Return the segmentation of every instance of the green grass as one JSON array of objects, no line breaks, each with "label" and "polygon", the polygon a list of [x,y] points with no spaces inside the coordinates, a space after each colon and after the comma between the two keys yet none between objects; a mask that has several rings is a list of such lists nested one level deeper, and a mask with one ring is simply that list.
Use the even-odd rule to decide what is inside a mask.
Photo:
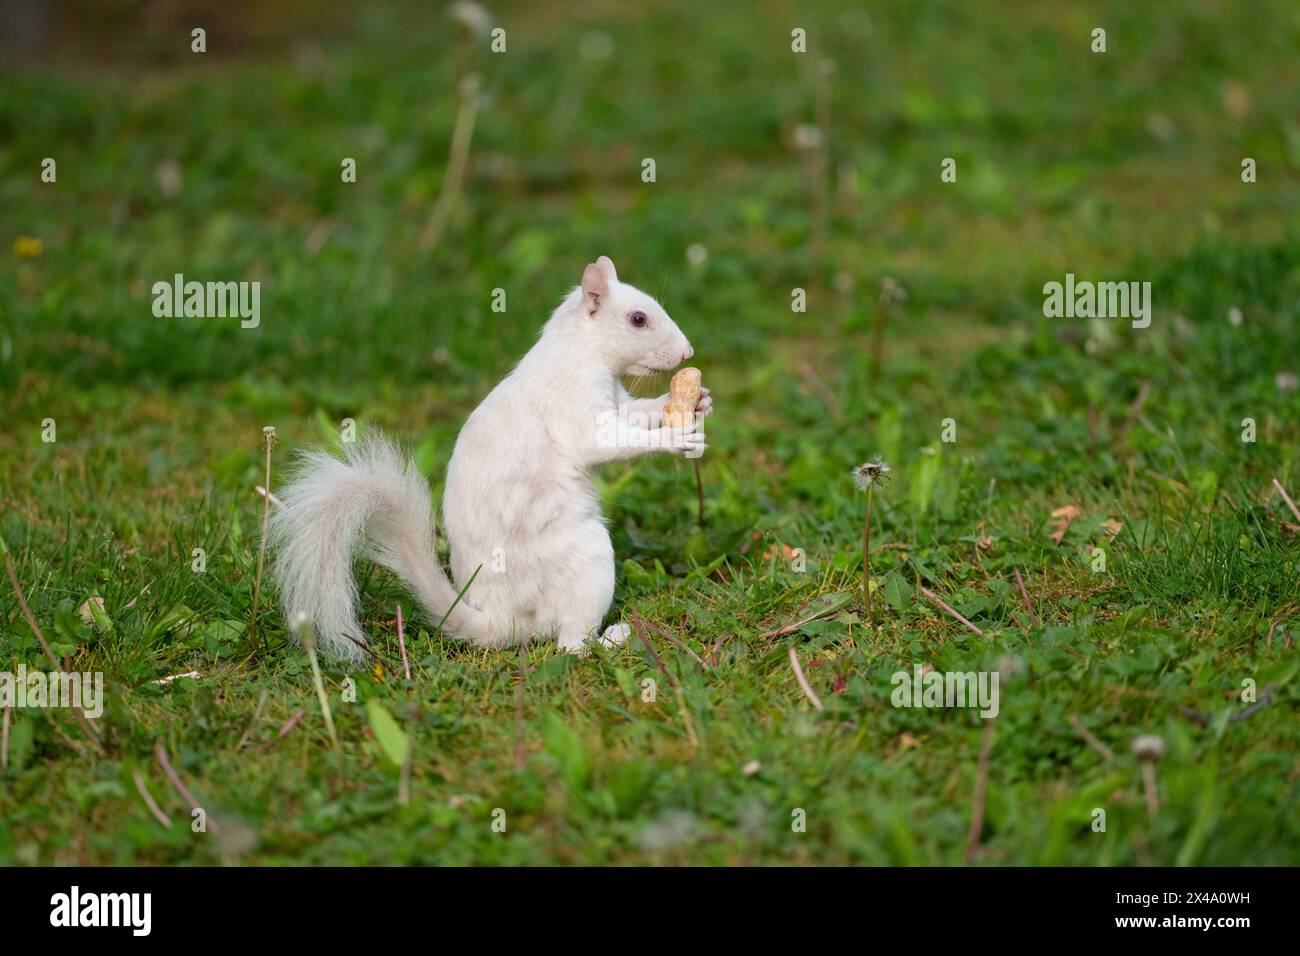
[{"label": "green grass", "polygon": [[[438,9],[400,5],[298,11],[311,27],[256,20],[238,56],[228,27],[202,59],[187,52],[189,25],[87,29],[52,61],[0,77],[0,532],[54,653],[108,681],[99,753],[66,711],[14,711],[0,797],[0,863],[787,863],[950,864],[964,860],[983,724],[971,711],[893,708],[890,675],[922,662],[944,671],[1005,671],[977,864],[1293,864],[1300,862],[1295,657],[1300,543],[1273,479],[1300,495],[1298,393],[1278,387],[1300,356],[1300,128],[1290,76],[1300,29],[1294,5],[1053,3],[991,15],[954,2],[872,5],[869,18],[747,4],[745,14],[678,2],[579,17],[557,3],[502,11],[509,52],[471,54],[492,99],[479,119],[466,195],[436,252],[416,247],[442,181],[456,104],[457,34]],[[436,491],[462,420],[527,347],[549,311],[598,253],[661,300],[690,337],[717,404],[704,465],[708,526],[696,529],[691,464],[660,457],[607,468],[599,475],[620,567],[614,616],[633,609],[711,661],[707,668],[662,635],[578,660],[546,644],[498,653],[472,650],[410,620],[411,682],[399,678],[394,580],[362,563],[365,624],[385,663],[368,674],[325,667],[324,681],[343,754],[336,762],[310,671],[264,588],[256,646],[249,634],[261,514],[262,426],[277,426],[276,475],[296,447],[335,440],[344,417],[407,441]],[[1041,286],[1065,275],[1153,282],[1153,325],[1043,318]],[[263,323],[152,317],[150,285],[178,271],[193,279],[261,279]],[[859,591],[863,500],[848,471],[880,452],[895,480],[874,494],[875,629],[856,598],[790,636],[764,638],[823,595]],[[832,57],[829,220],[816,251],[807,159],[790,148],[795,125],[815,121],[815,60]],[[46,666],[8,585],[0,589],[0,667]],[[1149,821],[1131,740],[1162,736],[1159,816]],[[158,743],[218,827],[198,834],[154,755]],[[886,317],[883,368],[871,362],[885,276],[909,293]],[[978,638],[923,599],[931,588],[985,632]],[[613,39],[613,56],[593,61],[576,52],[592,29]],[[102,596],[112,631],[82,624],[76,609]],[[791,645],[825,709],[811,708],[788,663]],[[391,757],[403,737],[410,744],[409,801]],[[174,825],[159,824],[135,789],[136,770]],[[1071,503],[1081,510],[1056,545],[1050,512]],[[184,187],[167,198],[155,170],[178,162]],[[1073,713],[1115,754],[1107,761],[1071,728]],[[1251,712],[1239,696],[1248,678],[1271,702]],[[806,27],[814,53],[790,53],[792,27]],[[1094,25],[1108,27],[1108,54],[1088,52]],[[1032,625],[1013,576],[1021,572],[1040,622]],[[39,183],[42,157],[58,158],[58,184]],[[342,157],[358,159],[358,183],[339,182]],[[1239,181],[1243,155],[1258,160],[1259,182]],[[958,158],[957,183],[938,181],[944,156]],[[790,312],[791,288],[808,289],[808,312]],[[16,255],[20,236],[42,240],[38,257]],[[657,183],[640,182],[644,156],[657,159]],[[490,311],[494,288],[507,290],[508,312]]]}]

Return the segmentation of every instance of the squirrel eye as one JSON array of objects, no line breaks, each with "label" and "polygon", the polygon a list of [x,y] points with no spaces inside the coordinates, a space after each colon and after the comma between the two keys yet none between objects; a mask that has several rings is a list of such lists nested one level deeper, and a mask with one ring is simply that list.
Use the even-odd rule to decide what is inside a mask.
[{"label": "squirrel eye", "polygon": [[635,311],[629,315],[629,320],[632,325],[637,328],[643,328],[648,324],[648,319],[644,312],[639,311]]}]

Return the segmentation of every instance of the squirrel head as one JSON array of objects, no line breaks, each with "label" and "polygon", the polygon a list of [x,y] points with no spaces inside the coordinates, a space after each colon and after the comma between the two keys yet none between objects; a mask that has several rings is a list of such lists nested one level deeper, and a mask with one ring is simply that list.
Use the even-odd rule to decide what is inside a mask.
[{"label": "squirrel head", "polygon": [[672,369],[693,356],[693,349],[689,341],[657,301],[637,288],[619,281],[613,262],[604,255],[585,267],[581,284],[571,296],[576,305],[576,324],[579,334],[617,375],[648,375]]}]

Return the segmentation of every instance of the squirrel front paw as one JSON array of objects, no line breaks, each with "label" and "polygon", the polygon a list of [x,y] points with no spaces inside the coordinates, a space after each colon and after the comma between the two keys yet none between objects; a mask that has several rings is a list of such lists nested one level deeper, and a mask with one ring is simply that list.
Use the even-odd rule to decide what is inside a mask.
[{"label": "squirrel front paw", "polygon": [[667,448],[672,451],[682,453],[685,458],[700,458],[707,447],[706,437],[701,428],[701,423],[697,421],[681,427],[662,429],[668,433]]},{"label": "squirrel front paw", "polygon": [[708,387],[701,387],[700,397],[696,405],[695,414],[697,419],[701,419],[712,413],[713,409],[713,402]]}]

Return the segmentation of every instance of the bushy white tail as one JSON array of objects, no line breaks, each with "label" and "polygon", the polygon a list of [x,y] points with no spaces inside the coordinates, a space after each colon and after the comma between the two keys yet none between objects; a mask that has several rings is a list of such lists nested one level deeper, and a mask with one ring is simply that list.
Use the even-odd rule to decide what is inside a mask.
[{"label": "bushy white tail", "polygon": [[474,642],[488,642],[492,630],[486,615],[462,601],[438,563],[434,542],[434,522],[428,485],[415,466],[384,438],[376,436],[346,446],[343,460],[319,450],[302,454],[289,483],[277,493],[284,503],[270,518],[266,540],[273,557],[269,572],[279,589],[284,612],[291,628],[302,614],[312,624],[323,652],[333,658],[360,661],[366,641],[356,616],[358,593],[352,570],[353,554],[363,548],[365,556],[400,576],[435,624],[456,604],[444,627],[455,636]]}]

